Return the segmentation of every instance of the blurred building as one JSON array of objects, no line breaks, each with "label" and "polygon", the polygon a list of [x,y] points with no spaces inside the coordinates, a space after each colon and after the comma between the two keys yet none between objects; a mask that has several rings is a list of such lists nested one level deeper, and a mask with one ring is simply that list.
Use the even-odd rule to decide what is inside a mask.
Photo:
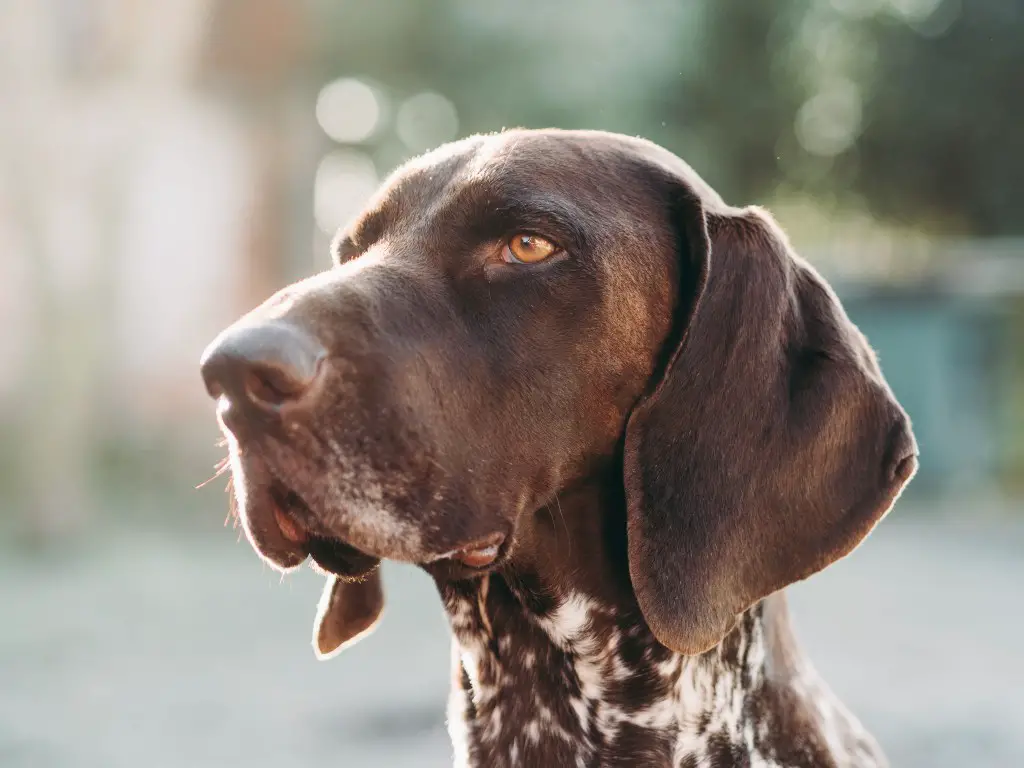
[{"label": "blurred building", "polygon": [[890,385],[911,417],[922,454],[920,470],[912,486],[914,493],[972,493],[996,487],[1013,494],[1024,490],[1024,262],[1024,239],[938,243],[932,250],[936,266],[909,283],[844,280],[836,284],[848,312],[875,347]]}]

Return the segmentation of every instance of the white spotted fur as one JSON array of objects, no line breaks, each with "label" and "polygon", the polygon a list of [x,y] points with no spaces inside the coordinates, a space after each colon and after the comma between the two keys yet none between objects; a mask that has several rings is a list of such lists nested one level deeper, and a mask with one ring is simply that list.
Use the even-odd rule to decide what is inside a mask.
[{"label": "white spotted fur", "polygon": [[[538,744],[542,738],[554,738],[566,743],[576,740],[576,765],[593,766],[594,746],[581,737],[594,725],[606,744],[613,744],[625,723],[673,735],[672,763],[711,768],[710,741],[713,734],[724,734],[732,744],[739,745],[749,757],[749,768],[787,768],[761,747],[771,735],[766,723],[757,723],[743,710],[748,690],[742,685],[741,670],[713,663],[713,656],[693,657],[674,655],[654,667],[659,674],[674,681],[671,695],[635,712],[622,711],[603,698],[607,682],[631,674],[617,653],[618,630],[613,630],[607,642],[600,643],[592,629],[595,615],[609,610],[580,593],[571,593],[547,617],[534,619],[553,645],[572,654],[582,696],[569,698],[568,702],[579,723],[574,735],[556,721],[550,708],[540,697],[531,703],[532,718],[520,723],[507,722],[501,700],[502,689],[510,682],[500,677],[494,685],[482,686],[475,672],[489,651],[484,638],[472,632],[472,612],[483,607],[462,599],[447,605],[455,636],[455,658],[465,667],[472,683],[472,697],[477,704],[488,699],[495,707],[480,734],[483,744],[496,742],[503,728],[514,729],[517,735],[503,761],[491,767],[518,766],[522,748]],[[886,764],[869,736],[804,660],[793,686],[801,695],[810,697],[822,719],[823,729],[839,768],[883,768]],[[752,688],[765,678],[766,640],[760,621],[742,637],[739,656],[746,659],[746,676]],[[449,711],[449,732],[455,746],[456,766],[471,766],[467,741],[469,737],[457,690],[453,690]],[[535,650],[524,649],[518,658],[521,670],[533,670],[537,660]],[[502,638],[498,646],[506,653],[512,649],[510,638]],[[849,750],[851,727],[856,732],[858,748]],[[596,723],[590,723],[590,708],[596,709]]]}]

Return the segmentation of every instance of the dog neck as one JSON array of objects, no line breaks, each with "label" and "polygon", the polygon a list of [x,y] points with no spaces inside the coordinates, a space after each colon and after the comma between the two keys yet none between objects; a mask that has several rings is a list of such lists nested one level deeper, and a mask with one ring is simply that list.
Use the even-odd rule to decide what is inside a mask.
[{"label": "dog neck", "polygon": [[[634,600],[620,594],[621,583],[587,581],[586,571],[573,567],[579,556],[563,555],[555,580],[550,573],[516,564],[474,580],[438,583],[453,632],[453,677],[448,720],[458,766],[635,766],[726,767],[881,766],[886,764],[874,740],[840,704],[795,647],[783,594],[774,595],[748,610],[719,646],[699,656],[678,655],[654,639]],[[608,565],[619,558],[604,551]]]}]

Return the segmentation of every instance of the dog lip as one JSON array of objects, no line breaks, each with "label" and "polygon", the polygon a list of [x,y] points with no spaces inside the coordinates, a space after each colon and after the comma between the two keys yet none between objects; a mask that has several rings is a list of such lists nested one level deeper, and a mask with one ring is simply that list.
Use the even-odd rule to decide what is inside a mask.
[{"label": "dog lip", "polygon": [[340,539],[311,535],[305,545],[313,562],[319,570],[336,575],[346,580],[359,579],[363,578],[381,564],[379,558],[361,551]]},{"label": "dog lip", "polygon": [[279,506],[275,505],[274,512],[275,521],[283,537],[289,541],[298,545],[305,544],[309,536],[308,531],[299,524],[295,519]]},{"label": "dog lip", "polygon": [[501,554],[502,546],[506,538],[505,534],[497,533],[432,558],[430,562],[435,562],[445,560],[454,560],[468,567],[476,569],[486,568],[496,562]]},{"label": "dog lip", "polygon": [[494,545],[483,548],[470,550],[464,550],[455,554],[454,558],[463,564],[473,568],[481,568],[489,566],[497,559],[499,552],[499,546]]},{"label": "dog lip", "polygon": [[237,466],[233,467],[233,479],[242,489],[238,512],[247,538],[258,555],[276,569],[287,572],[301,565],[308,557],[308,540],[311,534],[297,508],[303,504],[302,500],[291,492],[273,473],[259,454],[244,451],[237,445],[232,447],[232,454],[237,458]]}]

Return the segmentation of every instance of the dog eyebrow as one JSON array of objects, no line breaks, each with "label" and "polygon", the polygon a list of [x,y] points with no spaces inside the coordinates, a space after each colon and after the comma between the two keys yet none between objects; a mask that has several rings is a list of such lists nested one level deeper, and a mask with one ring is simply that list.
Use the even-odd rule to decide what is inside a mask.
[{"label": "dog eyebrow", "polygon": [[511,234],[516,230],[534,231],[538,234],[549,236],[557,240],[562,247],[584,249],[588,246],[588,237],[582,222],[586,220],[582,211],[570,201],[555,195],[531,193],[527,196],[511,195],[491,204],[481,217],[481,223],[490,230]]}]

